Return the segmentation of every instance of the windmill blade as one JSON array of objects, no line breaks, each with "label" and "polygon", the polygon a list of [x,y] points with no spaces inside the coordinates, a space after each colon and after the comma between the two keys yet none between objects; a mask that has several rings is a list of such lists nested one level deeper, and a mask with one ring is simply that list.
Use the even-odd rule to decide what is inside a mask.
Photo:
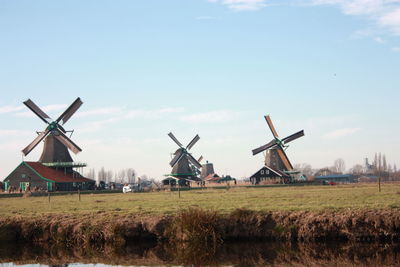
[{"label": "windmill blade", "polygon": [[304,136],[304,130],[302,130],[298,132],[287,137],[283,139],[282,138],[282,142],[284,142],[286,144],[299,138],[303,136]]},{"label": "windmill blade", "polygon": [[275,139],[269,142],[269,143],[265,145],[260,147],[253,150],[252,151],[253,155],[255,155],[259,153],[275,146],[276,145],[276,141]]},{"label": "windmill blade", "polygon": [[183,146],[172,133],[171,131],[168,135],[178,146],[182,148]]},{"label": "windmill blade", "polygon": [[278,135],[273,124],[271,119],[269,115],[265,116],[264,116],[267,123],[274,137],[278,137]]},{"label": "windmill blade", "polygon": [[188,156],[188,160],[194,165],[198,168],[201,168],[202,166],[191,154],[187,153],[186,155]]},{"label": "windmill blade", "polygon": [[285,152],[282,148],[279,147],[277,150],[279,156],[283,162],[287,170],[289,171],[293,170],[293,167],[288,158]]},{"label": "windmill blade", "polygon": [[187,146],[186,149],[189,150],[195,145],[200,138],[199,135],[196,135],[192,140]]},{"label": "windmill blade", "polygon": [[24,102],[23,103],[34,113],[42,120],[46,123],[49,124],[49,122],[50,121],[47,121],[52,119],[42,110],[31,100],[29,99]]},{"label": "windmill blade", "polygon": [[44,139],[47,135],[49,132],[50,131],[46,129],[45,131],[40,133],[27,147],[22,150],[23,154],[26,156]]},{"label": "windmill blade", "polygon": [[198,160],[197,160],[200,164],[203,159],[203,156],[200,156]]},{"label": "windmill blade", "polygon": [[178,153],[177,152],[175,156],[170,163],[171,168],[172,167],[180,160],[183,155],[183,153],[180,149]]},{"label": "windmill blade", "polygon": [[58,129],[62,131],[64,133],[66,133],[66,130],[60,125],[58,125]]},{"label": "windmill blade", "polygon": [[63,133],[61,131],[57,130],[58,135],[54,135],[55,138],[57,139],[68,148],[73,152],[76,154],[82,151],[82,149],[78,146],[70,139]]},{"label": "windmill blade", "polygon": [[72,116],[80,107],[83,103],[79,97],[64,111],[56,121],[59,122],[62,120],[63,121],[62,124],[64,125]]}]

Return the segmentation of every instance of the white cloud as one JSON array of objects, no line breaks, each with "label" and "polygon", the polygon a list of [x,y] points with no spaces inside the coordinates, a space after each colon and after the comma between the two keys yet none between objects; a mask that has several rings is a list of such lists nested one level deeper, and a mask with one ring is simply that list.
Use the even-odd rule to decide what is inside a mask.
[{"label": "white cloud", "polygon": [[145,110],[141,109],[135,110],[131,110],[126,112],[125,115],[126,118],[135,118],[154,119],[159,119],[166,115],[174,113],[180,113],[184,111],[184,108],[180,107],[174,107],[172,108],[164,108],[152,110]]},{"label": "white cloud", "polygon": [[364,16],[368,19],[372,21],[378,26],[390,30],[393,34],[400,35],[400,0],[311,0],[312,5],[333,5],[337,6],[341,9],[344,14],[349,15]]},{"label": "white cloud", "polygon": [[342,129],[338,129],[328,133],[322,136],[323,139],[335,139],[343,137],[350,136],[354,134],[360,130],[360,128],[344,128]]},{"label": "white cloud", "polygon": [[219,3],[224,5],[231,9],[240,11],[243,10],[258,10],[270,5],[273,2],[283,5],[295,5],[300,3],[305,6],[314,6],[329,5],[338,7],[344,14],[354,16],[362,16],[373,22],[378,28],[385,29],[396,35],[400,35],[400,0],[289,0],[285,1],[263,0],[207,0],[210,2]]},{"label": "white cloud", "polygon": [[375,36],[374,41],[381,44],[386,43],[386,41],[380,37],[376,37]]},{"label": "white cloud", "polygon": [[42,107],[42,110],[45,112],[62,111],[63,111],[69,106],[66,104],[54,104],[52,105],[47,105]]},{"label": "white cloud", "polygon": [[12,106],[8,105],[6,106],[0,107],[0,114],[10,113],[19,111],[23,109],[24,107],[22,105],[18,106]]},{"label": "white cloud", "polygon": [[[54,104],[52,105],[47,105],[40,108],[46,113],[53,112],[62,112],[69,106],[65,104]],[[32,118],[37,116],[31,111],[29,110],[27,111],[14,113],[17,117],[21,117]],[[57,114],[57,116],[62,114],[60,113],[61,114]],[[26,109],[28,109],[27,107]],[[56,119],[55,117],[54,119]]]},{"label": "white cloud", "polygon": [[396,10],[388,12],[386,12],[379,17],[379,24],[386,26],[392,29],[395,33],[400,35],[400,8],[397,8]]},{"label": "white cloud", "polygon": [[392,47],[392,51],[396,52],[400,52],[400,47]]},{"label": "white cloud", "polygon": [[92,132],[100,130],[108,125],[113,124],[126,119],[138,119],[155,120],[164,118],[167,114],[179,113],[184,111],[184,108],[180,107],[170,107],[151,110],[145,110],[141,109],[135,110],[125,110],[124,108],[112,107],[104,108],[91,110],[83,112],[78,115],[81,117],[86,117],[98,115],[112,115],[111,117],[99,120],[88,122],[85,127],[78,130],[81,132]]},{"label": "white cloud", "polygon": [[215,2],[220,3],[227,6],[231,9],[236,10],[257,10],[262,8],[266,6],[266,2],[268,2],[268,0],[209,0],[209,2]]},{"label": "white cloud", "polygon": [[95,121],[88,123],[87,123],[85,127],[79,129],[79,132],[86,133],[94,132],[99,130],[103,128],[108,125],[115,123],[123,119],[121,118],[123,117],[112,117],[114,118],[110,118],[102,120]]},{"label": "white cloud", "polygon": [[233,111],[229,110],[216,110],[218,111],[214,111],[199,113],[192,114],[190,115],[182,116],[180,119],[183,121],[194,123],[216,123],[220,122],[229,121],[233,119],[233,118],[237,116],[237,113]]},{"label": "white cloud", "polygon": [[31,131],[17,130],[4,129],[0,129],[0,137],[9,136],[19,136],[23,135],[25,136],[32,135],[32,133]]},{"label": "white cloud", "polygon": [[114,115],[122,112],[123,109],[120,107],[104,107],[106,108],[101,108],[89,110],[85,111],[77,112],[76,116],[79,117],[97,116],[100,115]]}]

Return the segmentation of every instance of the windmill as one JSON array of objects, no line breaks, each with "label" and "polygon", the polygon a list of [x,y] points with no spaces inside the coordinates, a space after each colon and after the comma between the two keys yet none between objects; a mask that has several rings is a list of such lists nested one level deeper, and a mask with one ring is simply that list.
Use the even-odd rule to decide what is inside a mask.
[{"label": "windmill", "polygon": [[202,166],[199,161],[201,161],[203,157],[202,156],[197,160],[193,157],[189,151],[198,141],[201,138],[197,134],[189,143],[185,148],[172,133],[167,134],[179,147],[174,154],[174,156],[169,165],[172,167],[172,172],[170,175],[179,179],[198,180],[199,170]]},{"label": "windmill", "polygon": [[286,154],[285,151],[288,147],[288,143],[289,143],[303,136],[304,136],[304,130],[297,132],[282,139],[280,139],[276,130],[269,115],[264,117],[271,131],[274,138],[267,144],[253,150],[252,149],[253,156],[264,151],[268,151],[265,157],[265,166],[272,168],[280,172],[289,173],[293,171],[293,167]]},{"label": "windmill", "polygon": [[50,164],[64,163],[63,167],[68,163],[70,167],[74,167],[72,163],[73,161],[67,149],[69,149],[76,154],[83,150],[77,145],[67,136],[67,132],[62,125],[66,123],[80,107],[83,103],[79,97],[55,120],[53,120],[31,100],[29,99],[23,103],[45,123],[46,123],[46,127],[42,132],[38,132],[38,136],[26,147],[21,152],[26,156],[45,138],[43,151],[41,156],[39,162]]}]

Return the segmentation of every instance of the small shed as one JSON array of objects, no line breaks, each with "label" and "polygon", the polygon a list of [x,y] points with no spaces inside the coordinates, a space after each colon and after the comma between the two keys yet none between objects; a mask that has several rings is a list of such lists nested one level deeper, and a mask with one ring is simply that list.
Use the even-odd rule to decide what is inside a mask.
[{"label": "small shed", "polygon": [[28,162],[24,161],[4,179],[5,190],[7,191],[11,188],[15,190],[20,190],[24,191],[28,190],[59,191],[65,191],[88,190],[94,189],[95,181],[84,177],[76,171],[69,172],[62,170],[46,166],[39,162]]}]

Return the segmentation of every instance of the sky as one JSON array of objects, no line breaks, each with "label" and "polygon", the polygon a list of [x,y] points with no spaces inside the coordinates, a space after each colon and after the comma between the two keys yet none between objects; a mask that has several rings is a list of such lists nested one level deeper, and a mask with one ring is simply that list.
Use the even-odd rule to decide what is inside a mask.
[{"label": "sky", "polygon": [[124,168],[134,168],[138,174],[159,179],[170,172],[171,153],[178,148],[167,135],[171,131],[185,145],[198,133],[201,138],[191,151],[196,158],[201,156],[213,163],[217,174],[229,174],[237,178],[248,177],[263,165],[263,154],[252,156],[251,150],[269,142],[273,138],[263,116],[270,115],[280,136],[284,137],[304,128],[305,136],[291,143],[286,151],[293,164],[309,163],[315,169],[333,165],[337,158],[344,158],[347,168],[363,163],[365,157],[372,159],[376,152],[385,153],[388,163],[400,165],[400,144],[396,138],[399,132],[400,68],[400,0],[145,0],[96,0],[44,1],[0,0],[0,180],[6,177],[22,160],[37,161],[43,148],[41,144],[24,159],[21,152],[46,125],[21,103],[29,98],[56,119],[78,96],[85,102],[81,108],[64,126],[73,131],[72,140],[84,150],[73,159],[98,170],[103,166],[107,169],[117,171]]}]

